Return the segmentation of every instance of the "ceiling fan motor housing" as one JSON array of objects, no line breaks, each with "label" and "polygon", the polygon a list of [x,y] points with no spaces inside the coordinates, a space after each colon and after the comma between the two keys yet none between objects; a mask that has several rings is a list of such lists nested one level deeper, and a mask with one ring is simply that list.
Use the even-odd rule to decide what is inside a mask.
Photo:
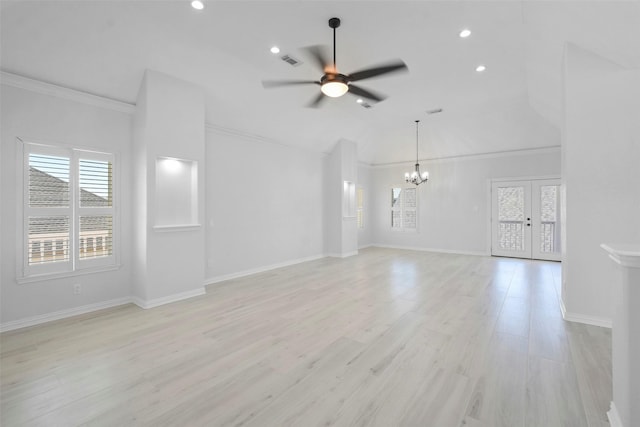
[{"label": "ceiling fan motor housing", "polygon": [[341,74],[327,73],[321,77],[321,79],[320,83],[323,84],[331,82],[337,82],[342,83],[346,85],[349,83],[348,77],[345,75]]}]

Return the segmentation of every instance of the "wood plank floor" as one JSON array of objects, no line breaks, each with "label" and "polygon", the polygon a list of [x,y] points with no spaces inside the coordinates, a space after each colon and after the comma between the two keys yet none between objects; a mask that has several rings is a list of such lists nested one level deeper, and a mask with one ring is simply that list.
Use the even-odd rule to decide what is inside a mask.
[{"label": "wood plank floor", "polygon": [[369,426],[604,427],[611,396],[610,330],[562,321],[559,307],[560,263],[371,248],[347,259],[326,258],[209,286],[204,296],[148,310],[129,305],[1,334],[1,422],[3,426],[147,425],[152,426]]}]

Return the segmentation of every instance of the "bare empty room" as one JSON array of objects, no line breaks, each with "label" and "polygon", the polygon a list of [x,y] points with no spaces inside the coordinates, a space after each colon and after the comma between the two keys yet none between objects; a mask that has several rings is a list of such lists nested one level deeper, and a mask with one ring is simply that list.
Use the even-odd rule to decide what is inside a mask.
[{"label": "bare empty room", "polygon": [[640,425],[640,90],[640,1],[458,1],[0,0],[0,201],[0,423],[4,426],[185,426],[632,427]]}]

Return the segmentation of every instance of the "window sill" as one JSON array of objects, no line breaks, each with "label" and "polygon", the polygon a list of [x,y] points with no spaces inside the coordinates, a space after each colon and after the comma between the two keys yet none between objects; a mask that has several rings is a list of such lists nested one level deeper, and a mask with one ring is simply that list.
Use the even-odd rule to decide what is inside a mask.
[{"label": "window sill", "polygon": [[114,265],[102,266],[98,267],[79,269],[74,271],[55,273],[49,273],[34,275],[23,277],[18,277],[16,280],[18,284],[31,283],[78,276],[105,272],[118,270],[121,266],[119,263]]},{"label": "window sill", "polygon": [[182,225],[169,225],[157,226],[153,226],[154,231],[159,232],[168,232],[185,231],[196,230],[200,228],[202,224],[184,224]]}]

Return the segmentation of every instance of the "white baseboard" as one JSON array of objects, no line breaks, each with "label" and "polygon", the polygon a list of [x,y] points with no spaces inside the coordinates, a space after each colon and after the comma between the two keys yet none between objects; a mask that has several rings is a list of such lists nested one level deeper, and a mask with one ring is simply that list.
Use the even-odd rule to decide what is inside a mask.
[{"label": "white baseboard", "polygon": [[371,244],[365,244],[367,245],[358,246],[358,250],[367,249],[365,248],[373,247],[373,245]]},{"label": "white baseboard", "polygon": [[612,401],[610,405],[610,409],[607,413],[607,416],[611,427],[624,427],[619,415],[619,414],[614,402]]},{"label": "white baseboard", "polygon": [[274,264],[259,267],[234,273],[212,277],[204,280],[204,285],[218,283],[224,281],[247,276],[271,270],[314,260],[324,258],[328,255],[322,254],[303,258],[296,259]]},{"label": "white baseboard", "polygon": [[138,297],[132,297],[133,303],[140,307],[144,309],[148,309],[171,303],[194,297],[206,294],[206,291],[204,287],[184,292],[163,297],[150,300],[144,300]]},{"label": "white baseboard", "polygon": [[612,329],[612,320],[607,318],[592,316],[576,313],[568,312],[565,305],[563,300],[560,297],[560,306],[563,318],[565,321],[580,323],[589,325],[602,327]]},{"label": "white baseboard", "polygon": [[203,287],[194,290],[146,301],[136,297],[125,297],[111,300],[58,311],[51,313],[39,315],[0,324],[0,333],[37,325],[51,321],[63,319],[104,309],[122,305],[132,303],[144,309],[148,309],[162,305],[205,294],[207,290]]},{"label": "white baseboard", "polygon": [[343,253],[331,253],[327,254],[327,256],[337,258],[345,258],[359,254],[357,249],[356,251],[354,251]]},{"label": "white baseboard", "polygon": [[433,248],[418,247],[397,245],[390,245],[384,244],[377,243],[370,245],[373,246],[383,248],[410,250],[420,251],[441,253],[462,255],[483,256],[490,256],[492,253],[485,251],[466,251],[445,249]]},{"label": "white baseboard", "polygon": [[104,309],[126,304],[132,303],[133,301],[131,297],[125,297],[111,300],[58,311],[51,313],[39,315],[0,324],[0,332],[4,332],[27,327],[62,319]]}]

